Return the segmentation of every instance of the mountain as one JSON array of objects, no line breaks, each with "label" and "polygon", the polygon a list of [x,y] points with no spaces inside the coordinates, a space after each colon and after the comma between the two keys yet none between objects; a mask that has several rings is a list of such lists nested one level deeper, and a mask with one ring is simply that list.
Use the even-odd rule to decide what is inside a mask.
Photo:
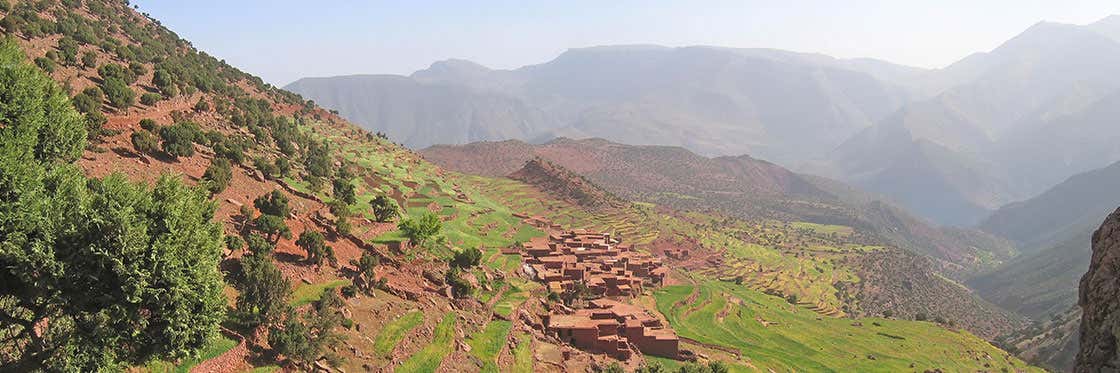
[{"label": "mountain", "polygon": [[395,140],[411,145],[441,143],[460,143],[482,139],[523,138],[557,126],[547,114],[517,99],[491,93],[477,92],[466,87],[454,85],[428,85],[406,77],[382,75],[362,75],[342,77],[301,79],[285,88],[300,93],[337,110],[349,118],[361,118],[367,128],[388,134]]},{"label": "mountain", "polygon": [[830,176],[886,195],[921,215],[943,224],[972,225],[1003,204],[1037,194],[1068,176],[1120,160],[1120,151],[1114,150],[1115,126],[1108,126],[1120,87],[1120,43],[1098,31],[1111,21],[1086,26],[1040,22],[990,52],[975,54],[943,69],[931,71],[918,79],[925,85],[947,87],[930,98],[906,104],[903,108],[844,142],[821,161],[808,163],[803,170]]},{"label": "mountain", "polygon": [[549,62],[510,70],[492,70],[468,61],[452,60],[439,62],[408,77],[360,76],[300,79],[285,88],[311,98],[372,130],[381,131],[411,147],[505,139],[542,140],[560,136],[577,138],[598,137],[625,143],[681,146],[704,155],[752,154],[792,165],[824,153],[849,136],[891,113],[906,101],[909,93],[889,79],[912,79],[924,71],[873,60],[840,60],[825,56],[764,49],[738,49],[707,47],[673,48],[633,45],[571,49]]},{"label": "mountain", "polygon": [[750,219],[802,220],[819,223],[850,226],[868,234],[870,240],[929,255],[938,260],[940,270],[955,277],[990,266],[1014,253],[1008,242],[974,230],[936,227],[877,197],[834,181],[795,173],[772,163],[746,156],[703,157],[680,147],[626,145],[599,139],[576,140],[560,138],[543,144],[533,145],[518,141],[484,142],[456,146],[446,145],[435,146],[419,151],[425,159],[451,170],[486,176],[499,176],[509,174],[531,159],[540,157],[583,176],[614,193],[627,198],[685,210],[716,210],[732,216]]},{"label": "mountain", "polygon": [[1092,232],[1111,210],[1108,206],[1120,204],[1120,196],[1114,192],[1120,188],[1120,161],[1107,167],[1077,175],[1032,199],[1010,204],[998,210],[978,226],[981,230],[1012,239],[1023,254],[991,272],[970,279],[968,283],[980,296],[1017,313],[1039,320],[1065,311],[1076,303],[1076,283],[1088,266],[1090,255],[1090,237]]},{"label": "mountain", "polygon": [[1080,280],[1078,305],[1082,308],[1080,347],[1076,360],[1075,372],[1095,372],[1115,370],[1120,366],[1120,352],[1117,348],[1117,332],[1120,328],[1120,315],[1117,311],[1120,301],[1120,273],[1116,273],[1120,265],[1120,209],[1109,216],[1093,234],[1092,243],[1092,257],[1088,271]]},{"label": "mountain", "polygon": [[535,157],[527,162],[522,168],[508,175],[512,179],[524,182],[552,195],[557,199],[566,200],[583,207],[594,210],[625,206],[626,202],[580,176],[539,157]]}]

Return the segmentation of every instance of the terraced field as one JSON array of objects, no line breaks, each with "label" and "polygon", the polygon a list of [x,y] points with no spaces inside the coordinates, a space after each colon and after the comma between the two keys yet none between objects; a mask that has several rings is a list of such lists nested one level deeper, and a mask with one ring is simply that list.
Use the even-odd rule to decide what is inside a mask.
[{"label": "terraced field", "polygon": [[980,338],[963,331],[951,331],[932,323],[875,318],[857,319],[822,317],[816,313],[791,305],[785,299],[767,295],[735,284],[698,277],[698,285],[671,286],[656,291],[654,295],[658,309],[681,336],[712,346],[738,352],[742,359],[728,361],[740,371],[796,371],[843,372],[852,371],[869,372],[922,371],[928,369],[941,369],[945,371],[999,371],[1005,368],[1009,371],[1040,371],[1005,353]]},{"label": "terraced field", "polygon": [[[395,200],[406,216],[417,216],[429,212],[436,212],[444,222],[443,232],[450,245],[462,247],[477,247],[495,253],[494,249],[525,241],[535,236],[540,236],[544,233],[525,224],[512,215],[510,208],[481,192],[479,188],[487,186],[472,182],[455,173],[446,173],[407,150],[393,145],[386,140],[375,138],[354,138],[361,135],[352,130],[319,124],[310,124],[300,129],[316,139],[328,141],[352,167],[355,177],[351,181],[355,187],[358,202],[351,206],[353,217],[374,219],[368,202],[379,195],[385,195]],[[399,242],[404,239],[393,223],[385,223],[375,230],[355,233],[361,238],[377,243]],[[316,191],[306,182],[289,178],[284,181],[296,190],[313,195],[324,201],[330,201],[329,186]],[[437,256],[450,253],[433,253]]]},{"label": "terraced field", "polygon": [[448,355],[454,349],[456,316],[454,312],[449,312],[442,319],[435,329],[432,341],[426,346],[409,357],[396,371],[401,373],[416,372],[434,372],[440,365],[444,357]]},{"label": "terraced field", "polygon": [[719,265],[704,266],[698,271],[711,277],[732,280],[741,278],[742,283],[754,289],[796,298],[798,303],[823,315],[840,316],[845,315],[843,302],[837,298],[833,284],[838,281],[857,282],[858,278],[848,269],[833,263],[844,256],[881,248],[848,242],[853,231],[850,227],[799,222],[789,223],[771,221],[749,222],[706,214],[689,213],[676,217],[659,213],[650,204],[634,204],[629,207],[593,212],[550,198],[533,188],[514,180],[467,176],[468,183],[483,185],[489,197],[509,206],[514,211],[545,217],[566,227],[595,229],[619,233],[625,241],[642,245],[660,238],[686,237],[696,241],[707,250],[717,253],[724,261]]}]

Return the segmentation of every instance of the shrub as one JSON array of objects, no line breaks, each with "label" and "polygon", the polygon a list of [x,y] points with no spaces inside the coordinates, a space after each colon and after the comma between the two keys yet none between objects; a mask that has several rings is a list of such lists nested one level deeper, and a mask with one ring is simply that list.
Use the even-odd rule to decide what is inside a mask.
[{"label": "shrub", "polygon": [[83,66],[87,68],[93,68],[97,66],[97,57],[95,53],[91,52],[86,52],[82,54],[81,61]]},{"label": "shrub", "polygon": [[434,213],[428,212],[419,217],[406,219],[398,223],[398,227],[407,238],[414,244],[418,246],[422,246],[437,236],[442,231],[442,223]]},{"label": "shrub", "polygon": [[152,106],[159,102],[163,97],[159,94],[148,92],[141,95],[140,99],[140,103],[147,106]]},{"label": "shrub", "polygon": [[34,63],[35,62],[37,66],[47,73],[53,73],[55,69],[55,63],[52,59],[44,57],[40,57],[35,59]]},{"label": "shrub", "polygon": [[315,265],[322,265],[324,261],[328,261],[333,265],[337,265],[336,259],[332,248],[326,245],[324,237],[320,232],[309,230],[302,233],[296,243],[301,248],[306,252],[308,261]]},{"label": "shrub", "polygon": [[244,241],[239,236],[231,235],[227,235],[225,238],[226,247],[232,252],[242,249],[244,246]]},{"label": "shrub", "polygon": [[79,112],[84,113],[100,112],[100,110],[104,96],[101,90],[96,87],[90,87],[85,89],[80,93],[72,98],[72,103]]},{"label": "shrub", "polygon": [[145,118],[140,120],[139,124],[141,128],[147,131],[153,132],[157,131],[158,125],[154,120],[149,118]]},{"label": "shrub", "polygon": [[264,177],[269,179],[273,178],[279,174],[279,170],[274,162],[269,161],[268,159],[262,156],[259,156],[253,159],[254,168],[255,168],[262,173]]},{"label": "shrub", "polygon": [[173,158],[194,156],[194,144],[200,136],[201,132],[197,125],[189,122],[181,122],[173,125],[160,128],[159,135],[162,141],[162,147],[164,151]]},{"label": "shrub", "polygon": [[233,176],[230,162],[226,159],[220,158],[214,158],[211,162],[204,174],[202,179],[212,195],[219,194],[227,188]]},{"label": "shrub", "polygon": [[205,112],[210,110],[210,106],[209,103],[202,99],[200,99],[193,107],[194,111],[199,112]]},{"label": "shrub", "polygon": [[102,90],[107,97],[111,105],[119,109],[126,109],[131,106],[135,101],[135,92],[122,80],[115,78],[110,78],[105,80],[102,86]]},{"label": "shrub", "polygon": [[455,252],[451,264],[463,268],[467,268],[477,266],[480,262],[482,255],[481,250],[472,247]]},{"label": "shrub", "polygon": [[142,131],[134,131],[130,137],[132,145],[136,151],[142,154],[152,154],[157,150],[158,144],[156,139],[151,132],[140,130]]}]

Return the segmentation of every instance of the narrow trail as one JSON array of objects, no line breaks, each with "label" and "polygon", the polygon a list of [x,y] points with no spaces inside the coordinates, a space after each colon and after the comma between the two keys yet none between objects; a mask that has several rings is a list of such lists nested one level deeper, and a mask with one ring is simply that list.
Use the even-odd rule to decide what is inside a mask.
[{"label": "narrow trail", "polygon": [[228,329],[222,328],[222,333],[232,337],[238,341],[238,345],[222,354],[213,358],[204,361],[190,369],[191,373],[231,372],[244,370],[248,365],[249,352],[245,338],[239,334]]}]

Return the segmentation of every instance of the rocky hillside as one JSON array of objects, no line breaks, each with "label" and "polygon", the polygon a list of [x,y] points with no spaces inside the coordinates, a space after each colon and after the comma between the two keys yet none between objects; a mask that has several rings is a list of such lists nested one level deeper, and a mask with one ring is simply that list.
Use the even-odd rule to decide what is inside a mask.
[{"label": "rocky hillside", "polygon": [[522,181],[527,184],[532,185],[558,199],[570,201],[575,204],[589,209],[596,210],[612,207],[623,207],[626,202],[592,183],[583,177],[540,157],[535,157],[524,164],[522,168],[508,175],[511,179]]},{"label": "rocky hillside", "polygon": [[854,267],[859,278],[858,282],[837,284],[837,288],[859,301],[861,312],[866,315],[886,315],[909,319],[928,320],[952,326],[962,327],[986,338],[991,339],[1019,329],[1027,325],[1026,320],[981,299],[972,294],[960,284],[941,276],[934,270],[935,266],[929,258],[898,250],[882,250],[844,260],[843,264]]},{"label": "rocky hillside", "polygon": [[1080,372],[1096,372],[1120,370],[1120,348],[1117,344],[1120,327],[1120,209],[1110,215],[1093,235],[1092,246],[1092,258],[1088,272],[1083,276],[1080,283],[1078,305],[1082,308],[1080,347],[1077,357],[1075,371]]}]

